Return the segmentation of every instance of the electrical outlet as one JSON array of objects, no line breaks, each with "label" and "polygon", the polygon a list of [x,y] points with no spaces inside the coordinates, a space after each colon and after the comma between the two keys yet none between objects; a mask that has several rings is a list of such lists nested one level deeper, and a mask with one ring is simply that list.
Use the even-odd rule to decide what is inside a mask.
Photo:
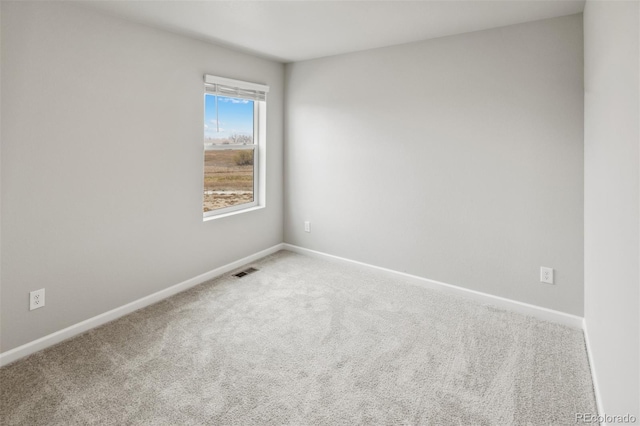
[{"label": "electrical outlet", "polygon": [[305,221],[304,224],[304,228],[305,232],[310,232],[310,223],[309,221]]},{"label": "electrical outlet", "polygon": [[554,272],[553,268],[545,267],[541,267],[540,270],[540,282],[551,284],[554,284]]},{"label": "electrical outlet", "polygon": [[32,310],[46,306],[45,305],[45,289],[43,288],[38,290],[30,292],[30,310]]}]

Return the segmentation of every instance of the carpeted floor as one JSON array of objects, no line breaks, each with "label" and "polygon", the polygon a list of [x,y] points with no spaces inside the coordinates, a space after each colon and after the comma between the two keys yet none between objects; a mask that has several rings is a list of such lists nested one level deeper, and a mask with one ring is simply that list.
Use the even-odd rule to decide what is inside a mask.
[{"label": "carpeted floor", "polygon": [[354,425],[564,425],[575,424],[575,413],[596,413],[591,380],[582,332],[414,286],[354,266],[338,264],[283,251],[252,264],[260,270],[241,279],[226,275],[0,369],[0,410],[3,425],[140,425]]}]

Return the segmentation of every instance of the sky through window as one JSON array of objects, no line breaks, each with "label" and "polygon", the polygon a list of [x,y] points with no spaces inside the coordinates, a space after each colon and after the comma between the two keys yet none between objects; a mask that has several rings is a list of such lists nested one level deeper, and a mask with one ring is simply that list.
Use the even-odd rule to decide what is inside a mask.
[{"label": "sky through window", "polygon": [[218,110],[216,115],[216,95],[205,94],[205,115],[204,134],[205,140],[227,140],[233,135],[243,135],[250,136],[253,141],[254,111],[254,101],[223,96],[218,96],[217,103]]}]

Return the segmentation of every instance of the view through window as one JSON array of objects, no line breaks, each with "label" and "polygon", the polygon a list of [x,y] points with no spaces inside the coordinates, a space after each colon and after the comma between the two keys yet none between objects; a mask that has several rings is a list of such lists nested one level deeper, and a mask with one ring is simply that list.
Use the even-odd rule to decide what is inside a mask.
[{"label": "view through window", "polygon": [[248,99],[205,93],[204,140],[205,145],[203,211],[205,215],[220,211],[231,211],[233,207],[244,208],[256,203],[257,140],[256,136],[257,110],[256,102]]}]

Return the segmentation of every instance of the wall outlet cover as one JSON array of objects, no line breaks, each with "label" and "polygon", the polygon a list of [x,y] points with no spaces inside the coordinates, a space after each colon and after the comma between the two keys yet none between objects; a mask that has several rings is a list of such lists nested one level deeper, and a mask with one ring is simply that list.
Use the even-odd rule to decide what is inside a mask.
[{"label": "wall outlet cover", "polygon": [[40,308],[45,306],[45,289],[43,288],[38,290],[32,291],[30,293],[30,310],[32,310]]},{"label": "wall outlet cover", "polygon": [[541,267],[540,270],[540,282],[551,284],[554,284],[554,272],[553,268],[545,267]]}]

